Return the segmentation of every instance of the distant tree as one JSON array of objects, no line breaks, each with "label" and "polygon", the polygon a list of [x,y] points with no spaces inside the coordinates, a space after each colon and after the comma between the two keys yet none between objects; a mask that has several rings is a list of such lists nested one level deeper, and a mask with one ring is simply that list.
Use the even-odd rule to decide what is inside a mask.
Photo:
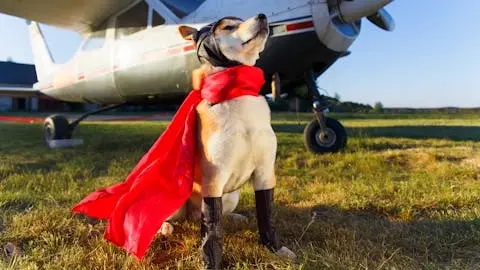
[{"label": "distant tree", "polygon": [[8,62],[13,62],[13,58],[10,56],[8,56],[6,60]]},{"label": "distant tree", "polygon": [[335,99],[339,101],[341,100],[341,96],[337,93],[335,93],[334,96]]},{"label": "distant tree", "polygon": [[379,113],[383,112],[384,110],[383,104],[380,102],[376,102],[374,106],[373,111]]}]

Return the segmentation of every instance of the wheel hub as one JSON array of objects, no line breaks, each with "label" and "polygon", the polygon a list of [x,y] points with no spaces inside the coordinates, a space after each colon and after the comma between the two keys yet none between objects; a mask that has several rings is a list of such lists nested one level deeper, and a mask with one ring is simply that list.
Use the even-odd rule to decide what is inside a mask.
[{"label": "wheel hub", "polygon": [[334,145],[336,141],[337,137],[335,132],[330,128],[327,127],[325,131],[323,133],[320,129],[316,132],[316,136],[315,137],[318,144],[323,147],[330,147]]}]

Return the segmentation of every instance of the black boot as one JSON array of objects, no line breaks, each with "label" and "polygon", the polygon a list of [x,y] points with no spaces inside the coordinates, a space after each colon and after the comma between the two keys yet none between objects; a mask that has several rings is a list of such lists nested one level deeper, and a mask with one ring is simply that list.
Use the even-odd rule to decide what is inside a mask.
[{"label": "black boot", "polygon": [[203,257],[204,265],[206,269],[220,269],[221,262],[222,258],[222,228],[221,224],[222,206],[222,197],[216,198],[203,198],[203,206],[204,212],[202,212],[201,234],[202,244],[202,253]]},{"label": "black boot", "polygon": [[257,214],[257,220],[259,231],[261,243],[274,252],[278,251],[280,247],[275,230],[273,226],[272,215],[273,206],[273,202],[274,188],[269,190],[265,190],[255,191],[256,210]]}]

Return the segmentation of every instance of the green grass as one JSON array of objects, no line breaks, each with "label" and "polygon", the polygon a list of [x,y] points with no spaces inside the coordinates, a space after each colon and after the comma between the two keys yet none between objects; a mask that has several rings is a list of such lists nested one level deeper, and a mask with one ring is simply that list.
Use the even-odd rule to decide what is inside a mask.
[{"label": "green grass", "polygon": [[[249,216],[248,222],[241,223],[225,219],[224,250],[224,266],[231,269],[480,269],[480,117],[476,116],[435,115],[422,117],[384,116],[354,117],[350,115],[337,115],[349,131],[348,149],[340,153],[318,156],[305,152],[302,135],[303,125],[313,117],[309,114],[301,114],[297,120],[296,114],[279,114],[274,116],[274,126],[278,136],[277,179],[275,221],[282,243],[296,252],[298,260],[292,263],[276,257],[257,244],[253,188],[247,185],[243,189],[238,212]],[[0,269],[197,269],[200,261],[198,223],[176,222],[174,236],[167,239],[157,238],[142,263],[102,239],[105,222],[72,215],[69,208],[95,189],[122,181],[166,126],[166,122],[87,123],[81,124],[74,136],[84,138],[85,145],[74,149],[50,150],[43,144],[41,125],[0,124],[0,248],[10,243],[20,250],[12,256],[0,251]]]}]

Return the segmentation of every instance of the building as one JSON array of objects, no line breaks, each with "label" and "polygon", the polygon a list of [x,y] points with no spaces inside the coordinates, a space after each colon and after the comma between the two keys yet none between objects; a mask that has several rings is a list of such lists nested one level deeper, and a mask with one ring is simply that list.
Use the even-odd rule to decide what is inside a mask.
[{"label": "building", "polygon": [[65,111],[65,104],[48,97],[36,94],[33,88],[33,86],[37,81],[35,66],[30,64],[22,64],[9,61],[10,62],[0,62],[0,111],[26,111],[30,112],[43,111]]},{"label": "building", "polygon": [[24,98],[22,89],[28,90],[33,88],[33,84],[37,81],[36,73],[34,65],[22,64],[10,62],[0,62],[0,89],[8,89],[8,92],[18,91],[19,95],[0,96],[0,111],[38,111],[38,98],[34,97],[28,97],[27,93]]}]

